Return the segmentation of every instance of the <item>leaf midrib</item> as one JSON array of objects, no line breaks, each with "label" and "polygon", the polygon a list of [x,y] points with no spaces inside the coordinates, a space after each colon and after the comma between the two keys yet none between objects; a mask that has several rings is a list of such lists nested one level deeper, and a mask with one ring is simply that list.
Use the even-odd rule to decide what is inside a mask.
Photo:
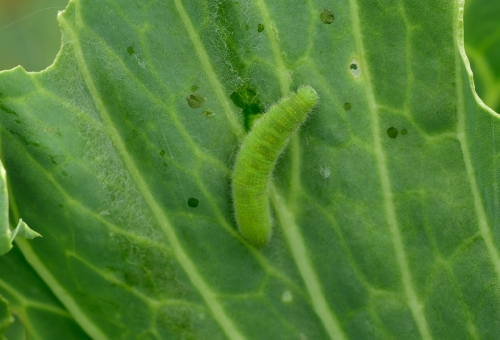
[{"label": "leaf midrib", "polygon": [[355,0],[350,0],[349,3],[352,16],[352,27],[356,48],[361,67],[361,73],[360,81],[365,77],[365,94],[368,104],[368,108],[372,123],[372,133],[373,137],[377,170],[382,189],[384,204],[385,215],[389,228],[395,252],[396,259],[401,276],[407,302],[420,333],[423,339],[432,339],[428,324],[423,311],[423,307],[419,300],[414,288],[405,249],[397,219],[392,193],[392,189],[388,167],[385,153],[380,136],[380,128],[378,108],[375,97],[368,64],[365,51],[357,1]]},{"label": "leaf midrib", "polygon": [[[80,66],[82,77],[103,120],[108,130],[110,138],[114,143],[124,164],[131,176],[134,180],[146,203],[150,208],[161,229],[169,241],[176,259],[200,294],[203,298],[214,317],[228,337],[232,339],[245,339],[242,335],[223,307],[217,299],[215,294],[199,273],[196,267],[177,238],[175,231],[170,221],[152,195],[143,177],[132,159],[129,155],[123,141],[114,125],[109,113],[103,102],[99,92],[95,85],[90,72],[87,66],[85,58],[80,42],[70,24],[67,23],[64,16],[60,16],[60,23],[70,37],[73,44],[75,56],[77,61]],[[75,2],[75,22],[76,26],[84,27],[78,2]],[[181,3],[176,0],[176,5],[182,18],[188,20],[183,22],[186,26],[191,24]],[[222,86],[216,86],[216,92],[219,96],[222,103],[226,102],[223,95],[221,96]],[[231,119],[232,114],[227,114],[234,128],[237,129],[238,125]],[[189,32],[194,33],[194,27],[185,27]],[[218,80],[210,76],[211,81],[216,81]],[[83,311],[79,310],[78,315],[83,315]],[[195,47],[199,53],[201,46]],[[224,107],[229,108],[228,103]],[[208,67],[205,62],[204,66]]]}]

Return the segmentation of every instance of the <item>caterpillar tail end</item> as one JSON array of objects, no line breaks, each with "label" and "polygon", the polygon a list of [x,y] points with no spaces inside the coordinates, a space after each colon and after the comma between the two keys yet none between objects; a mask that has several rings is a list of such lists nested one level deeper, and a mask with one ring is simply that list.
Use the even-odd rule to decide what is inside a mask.
[{"label": "caterpillar tail end", "polygon": [[245,228],[240,225],[239,231],[242,236],[252,245],[257,248],[261,248],[265,246],[270,242],[271,234],[271,225],[269,224],[268,228]]}]

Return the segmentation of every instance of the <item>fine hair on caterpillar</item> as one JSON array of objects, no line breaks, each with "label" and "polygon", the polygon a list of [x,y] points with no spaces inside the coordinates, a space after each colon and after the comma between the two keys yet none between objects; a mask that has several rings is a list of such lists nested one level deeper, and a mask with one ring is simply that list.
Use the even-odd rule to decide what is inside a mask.
[{"label": "fine hair on caterpillar", "polygon": [[291,135],[302,125],[317,102],[319,97],[315,90],[309,86],[302,86],[297,91],[281,99],[266,112],[254,125],[242,144],[237,156],[232,177],[232,192],[235,218],[240,232],[246,240],[256,247],[262,247],[268,244],[271,236],[272,225],[270,209],[268,201],[269,181],[277,160],[289,141]]}]

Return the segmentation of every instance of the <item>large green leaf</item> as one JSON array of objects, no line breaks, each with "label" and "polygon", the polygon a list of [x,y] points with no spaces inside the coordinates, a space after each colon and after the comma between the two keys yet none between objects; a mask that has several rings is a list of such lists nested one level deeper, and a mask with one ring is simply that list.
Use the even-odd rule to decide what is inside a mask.
[{"label": "large green leaf", "polygon": [[[498,168],[500,126],[497,114],[478,102],[471,87],[472,78],[463,49],[462,1],[377,1],[347,2],[209,1],[98,1],[73,0],[59,17],[64,45],[54,65],[42,73],[26,73],[21,67],[0,74],[1,127],[2,158],[8,174],[13,215],[22,218],[45,238],[16,242],[29,263],[84,330],[94,339],[150,338],[347,339],[397,338],[452,339],[491,339],[500,337],[500,288]],[[229,182],[236,151],[245,133],[242,115],[256,113],[303,84],[312,85],[322,97],[312,116],[292,140],[273,174],[271,202],[276,219],[271,244],[258,251],[239,237],[232,214]],[[206,99],[194,103],[187,99],[194,93]]]}]

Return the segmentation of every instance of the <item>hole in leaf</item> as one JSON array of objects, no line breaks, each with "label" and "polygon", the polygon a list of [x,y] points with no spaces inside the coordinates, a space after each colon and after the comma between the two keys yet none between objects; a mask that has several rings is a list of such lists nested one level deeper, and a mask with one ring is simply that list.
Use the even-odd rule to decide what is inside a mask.
[{"label": "hole in leaf", "polygon": [[353,58],[350,64],[349,68],[351,73],[355,78],[359,78],[360,76],[361,71],[359,63],[357,59],[355,58]]},{"label": "hole in leaf", "polygon": [[186,98],[187,101],[189,106],[194,109],[200,108],[205,102],[205,97],[197,93],[192,93],[194,94],[191,94],[187,97]]},{"label": "hole in leaf", "polygon": [[255,120],[260,117],[264,110],[264,109],[258,98],[255,90],[247,85],[244,85],[231,94],[230,98],[234,104],[238,107],[242,109],[242,113],[243,117],[245,130],[249,131]]},{"label": "hole in leaf", "polygon": [[199,200],[195,198],[192,197],[188,199],[188,206],[194,208],[196,208],[199,204]]},{"label": "hole in leaf", "polygon": [[387,133],[389,137],[393,139],[397,137],[398,133],[398,130],[394,127],[390,127],[389,129],[388,127]]},{"label": "hole in leaf", "polygon": [[334,20],[334,16],[330,9],[326,8],[321,12],[320,17],[321,21],[326,24],[331,24]]}]

